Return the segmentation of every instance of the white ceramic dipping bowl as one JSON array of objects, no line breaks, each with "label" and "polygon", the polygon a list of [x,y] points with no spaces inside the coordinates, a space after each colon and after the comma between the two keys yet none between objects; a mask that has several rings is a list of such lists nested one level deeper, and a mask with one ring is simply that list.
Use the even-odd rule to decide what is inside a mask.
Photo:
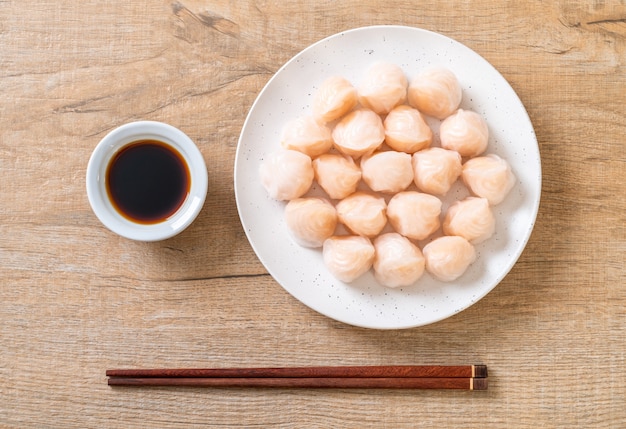
[{"label": "white ceramic dipping bowl", "polygon": [[[158,241],[173,237],[188,227],[196,218],[203,206],[208,188],[208,174],[202,154],[192,140],[180,130],[167,124],[153,121],[138,121],[123,125],[108,133],[99,143],[92,154],[87,167],[86,184],[88,199],[96,216],[107,228],[123,237],[139,241]],[[172,147],[183,157],[189,170],[190,184],[188,195],[176,212],[162,221],[150,224],[136,223],[120,214],[111,202],[107,191],[106,176],[108,166],[112,159],[121,149],[134,142],[143,140],[156,140]]]}]

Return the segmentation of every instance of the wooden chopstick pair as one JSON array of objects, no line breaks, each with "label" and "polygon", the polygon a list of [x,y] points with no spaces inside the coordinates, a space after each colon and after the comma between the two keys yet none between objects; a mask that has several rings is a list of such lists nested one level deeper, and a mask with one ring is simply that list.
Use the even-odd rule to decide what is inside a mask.
[{"label": "wooden chopstick pair", "polygon": [[244,387],[357,388],[414,389],[442,389],[487,390],[487,367],[483,365],[462,365],[456,366],[428,365],[410,366],[339,366],[264,368],[147,369],[117,369],[107,370],[108,384],[112,386],[177,386],[200,387]]}]

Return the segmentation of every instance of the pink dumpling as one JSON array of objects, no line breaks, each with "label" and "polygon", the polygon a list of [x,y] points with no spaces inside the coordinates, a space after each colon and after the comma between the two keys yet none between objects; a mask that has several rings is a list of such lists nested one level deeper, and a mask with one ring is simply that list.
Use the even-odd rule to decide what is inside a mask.
[{"label": "pink dumpling", "polygon": [[414,176],[411,160],[411,155],[403,152],[391,151],[383,151],[363,156],[360,164],[362,173],[362,177],[365,182],[373,191],[385,193],[396,193],[404,190],[413,182]]},{"label": "pink dumpling", "polygon": [[440,199],[433,195],[412,191],[405,191],[397,194],[392,197],[388,203],[387,208],[387,218],[394,230],[406,237],[417,240],[421,240],[425,239],[436,231],[440,225],[440,221],[439,217],[441,213],[442,203]]},{"label": "pink dumpling", "polygon": [[423,253],[426,263],[426,270],[436,278],[441,281],[448,282],[455,280],[465,273],[467,269],[476,259],[476,253],[474,247],[465,238],[457,236],[442,236],[427,244],[423,249]]},{"label": "pink dumpling", "polygon": [[462,157],[473,157],[482,154],[486,149],[488,144],[489,134],[487,123],[478,113],[467,110],[459,109],[453,114],[445,119],[440,126],[440,134],[441,146],[446,149],[457,151]]},{"label": "pink dumpling", "polygon": [[355,192],[362,175],[360,169],[351,157],[339,154],[332,154],[328,153],[320,156],[313,160],[313,166],[315,175],[315,179],[325,192],[333,199],[342,199]]},{"label": "pink dumpling", "polygon": [[332,131],[332,136],[336,149],[342,153],[357,158],[365,154],[372,153],[383,143],[385,136],[384,126],[382,120],[378,114],[368,109],[357,109],[342,118]]},{"label": "pink dumpling", "polygon": [[284,214],[286,224],[292,236],[296,242],[302,246],[314,248],[322,246],[323,242],[334,234],[337,223],[337,216],[335,208],[328,200],[321,198],[312,197],[308,198],[299,198],[292,200],[286,205]]},{"label": "pink dumpling", "polygon": [[287,122],[282,129],[281,136],[281,144],[285,149],[296,150],[304,153],[313,158],[329,151],[333,144],[331,129],[325,125],[317,122],[311,115],[300,117]]},{"label": "pink dumpling", "polygon": [[416,152],[413,156],[412,163],[414,171],[414,181],[418,189],[424,192],[436,195],[445,195],[460,175],[462,170],[461,156],[458,152],[436,147],[435,147]]},{"label": "pink dumpling", "polygon": [[496,205],[502,202],[514,186],[516,181],[515,175],[513,173],[510,166],[505,160],[494,154],[490,154],[485,156],[476,157],[469,160],[463,165],[462,172],[462,180],[474,195],[487,199],[491,205]]},{"label": "pink dumpling", "polygon": [[314,174],[311,158],[307,155],[301,152],[293,150],[282,150],[268,154],[259,167],[259,174],[261,183],[268,193],[270,197],[279,200],[290,200],[303,196],[311,187],[313,182]]},{"label": "pink dumpling", "polygon": [[340,76],[331,76],[322,83],[318,91],[315,93],[312,104],[312,109],[314,117],[324,123],[330,122],[339,119],[350,111],[357,105],[358,101],[357,90],[348,80]]},{"label": "pink dumpling", "polygon": [[375,248],[368,238],[360,236],[333,236],[324,241],[323,246],[322,254],[325,265],[331,274],[338,279],[349,284],[364,274],[371,268],[375,255]]},{"label": "pink dumpling", "polygon": [[393,109],[386,117],[384,121],[385,133],[385,141],[392,149],[412,154],[431,145],[433,139],[433,135],[432,131],[418,110],[406,105],[400,105]]},{"label": "pink dumpling", "polygon": [[475,245],[490,238],[495,233],[495,218],[487,199],[475,197],[467,197],[466,199],[456,202],[448,208],[442,226],[444,234],[461,236]]},{"label": "pink dumpling", "polygon": [[379,283],[385,286],[393,288],[408,286],[414,283],[423,275],[425,267],[425,260],[420,249],[405,237],[397,233],[391,233],[381,234],[374,241],[374,245],[376,253],[373,265],[374,269],[374,274]]},{"label": "pink dumpling", "polygon": [[406,100],[407,89],[408,81],[402,69],[395,64],[382,62],[374,63],[374,64],[366,70],[362,79],[357,88],[360,104],[379,114],[388,114],[392,109]]},{"label": "pink dumpling", "polygon": [[440,119],[444,119],[456,111],[460,104],[462,97],[462,90],[459,82],[454,73],[447,69],[442,67],[435,67],[423,71],[415,76],[410,82],[408,90],[408,98],[409,104],[425,114]]},{"label": "pink dumpling", "polygon": [[363,192],[357,192],[336,203],[336,208],[339,221],[349,229],[353,234],[369,237],[374,237],[380,233],[387,223],[386,208],[386,203],[383,197]]}]

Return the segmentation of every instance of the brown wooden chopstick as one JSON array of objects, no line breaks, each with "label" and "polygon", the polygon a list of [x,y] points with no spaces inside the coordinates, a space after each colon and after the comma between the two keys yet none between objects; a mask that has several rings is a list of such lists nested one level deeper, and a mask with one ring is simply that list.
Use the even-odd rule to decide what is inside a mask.
[{"label": "brown wooden chopstick", "polygon": [[406,377],[418,378],[422,377],[429,378],[487,378],[487,367],[483,365],[459,365],[455,366],[433,365],[396,365],[394,366],[334,366],[300,367],[252,368],[174,368],[152,369],[113,369],[105,371],[108,377],[148,378],[152,377],[157,378],[260,378],[264,377],[279,378],[320,378],[324,377],[341,378],[374,378],[383,377],[387,378]]},{"label": "brown wooden chopstick", "polygon": [[338,388],[378,388],[401,389],[450,389],[487,390],[487,367],[482,365],[445,366],[439,365],[426,365],[412,366],[340,366],[261,368],[186,368],[142,369],[117,369],[107,370],[108,384],[112,386],[172,386],[205,387],[275,387]]},{"label": "brown wooden chopstick", "polygon": [[207,387],[255,387],[278,388],[357,388],[370,389],[374,388],[389,389],[446,389],[487,390],[487,378],[445,377],[323,377],[269,377],[249,378],[245,377],[209,378],[194,377],[190,378],[180,378],[176,377],[166,378],[148,377],[144,378],[124,377],[110,377],[107,383],[112,386],[162,386]]}]

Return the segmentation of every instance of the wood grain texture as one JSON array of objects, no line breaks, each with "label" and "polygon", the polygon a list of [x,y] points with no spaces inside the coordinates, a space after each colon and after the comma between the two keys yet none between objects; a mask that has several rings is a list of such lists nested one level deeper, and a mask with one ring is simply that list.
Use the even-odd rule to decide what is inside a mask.
[{"label": "wood grain texture", "polygon": [[[626,421],[626,278],[625,274],[626,174],[626,4],[622,1],[497,2],[493,0],[418,2],[405,0],[291,1],[102,1],[0,0],[0,339],[0,426],[9,428],[46,427],[273,427],[410,428],[419,424],[430,427],[500,428],[573,427],[618,428]],[[351,327],[321,316],[293,299],[266,273],[244,236],[235,205],[232,173],[237,140],[247,112],[262,87],[283,63],[309,44],[342,30],[371,24],[403,24],[440,32],[469,46],[491,62],[513,86],[530,114],[539,141],[543,171],[542,200],[535,230],[519,262],[496,289],[474,306],[447,320],[421,328],[382,332]],[[198,220],[181,235],[161,243],[135,243],[110,234],[92,214],[86,196],[84,178],[88,159],[97,142],[115,126],[135,119],[161,120],[182,129],[200,146],[209,170],[209,196]],[[462,391],[272,390],[216,390],[197,388],[113,389],[106,385],[106,367],[197,367],[347,365],[459,364],[469,362],[489,365],[490,389],[478,395]]]}]

